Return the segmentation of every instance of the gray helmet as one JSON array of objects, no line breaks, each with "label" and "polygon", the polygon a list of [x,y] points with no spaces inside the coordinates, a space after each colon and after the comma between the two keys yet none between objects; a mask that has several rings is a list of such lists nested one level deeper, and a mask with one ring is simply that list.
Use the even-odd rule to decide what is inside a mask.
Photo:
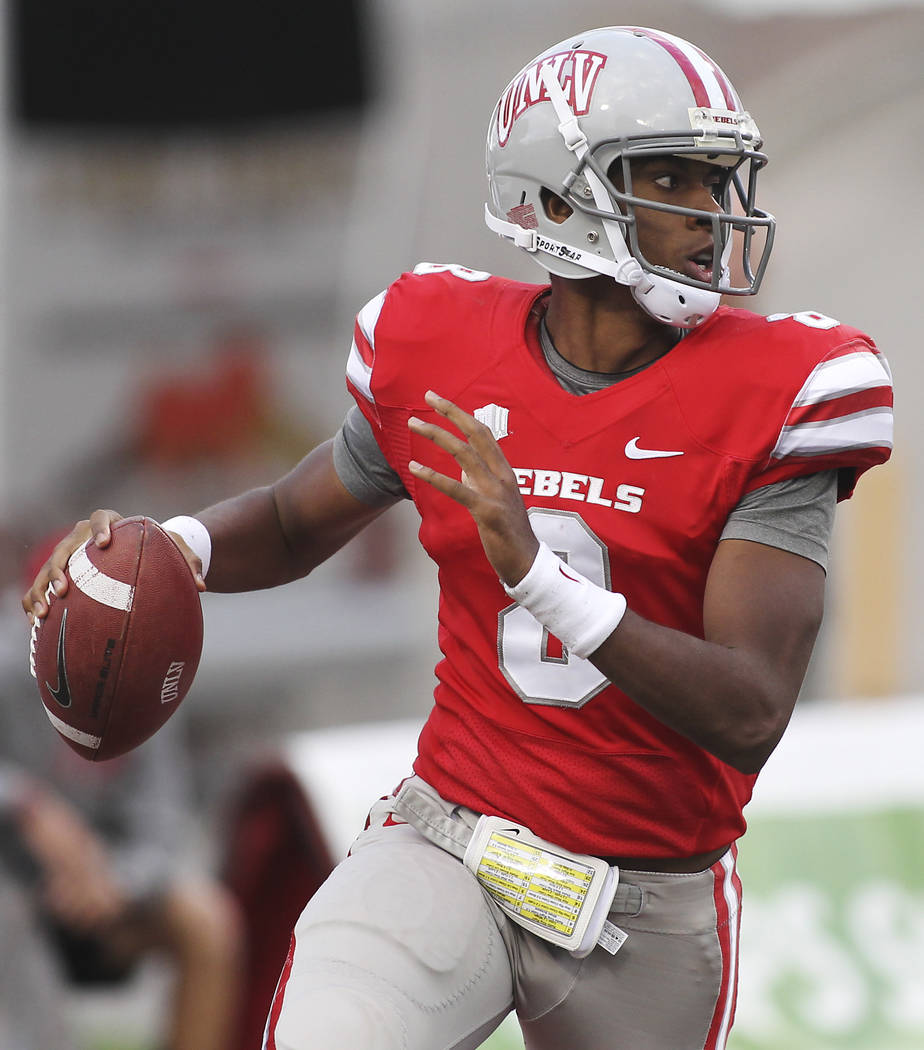
[{"label": "gray helmet", "polygon": [[[663,323],[693,328],[715,312],[721,294],[752,295],[760,285],[772,244],[776,220],[755,206],[757,172],[767,163],[759,132],[725,74],[707,55],[685,40],[656,30],[622,26],[586,31],[549,48],[520,71],[503,92],[493,112],[487,134],[486,161],[490,198],[484,212],[487,226],[522,249],[552,274],[575,279],[605,274],[630,287],[637,302]],[[712,226],[714,247],[711,280],[701,280],[649,262],[638,247],[635,211],[642,206],[695,217]],[[633,195],[631,160],[664,154],[686,156],[721,166],[728,171],[716,193],[720,210],[703,211],[645,200]],[[560,196],[574,209],[560,225],[548,218],[540,193],[545,189]],[[729,262],[737,239],[744,284],[732,285]],[[756,232],[760,245],[756,264],[751,264]]]}]

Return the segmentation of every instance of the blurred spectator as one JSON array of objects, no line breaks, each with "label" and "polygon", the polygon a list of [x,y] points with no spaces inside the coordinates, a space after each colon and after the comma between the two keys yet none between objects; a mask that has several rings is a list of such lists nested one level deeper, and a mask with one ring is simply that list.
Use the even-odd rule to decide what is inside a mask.
[{"label": "blurred spectator", "polygon": [[38,917],[22,884],[22,866],[26,858],[16,855],[15,845],[18,837],[13,831],[18,819],[18,812],[27,791],[27,782],[18,769],[0,762],[0,850],[4,859],[0,866],[0,942],[5,949],[0,955],[0,1045],[7,1050],[36,1050],[41,1047],[56,1050],[75,1050],[62,1006],[56,962],[38,924]]},{"label": "blurred spectator", "polygon": [[[241,923],[236,904],[223,888],[204,874],[206,863],[189,848],[188,820],[190,796],[178,725],[169,724],[156,737],[128,756],[104,763],[89,763],[72,752],[45,721],[38,698],[24,696],[20,678],[7,672],[0,710],[0,747],[6,760],[0,767],[0,802],[5,832],[0,839],[0,924],[17,924],[17,960],[22,951],[47,985],[54,972],[47,964],[50,953],[62,979],[75,986],[115,984],[128,980],[141,960],[154,951],[165,958],[176,977],[163,1039],[167,1050],[225,1050],[237,1019],[242,947]],[[54,1016],[9,1017],[9,1042],[3,1029],[4,1005],[0,1005],[0,1045],[25,1050],[68,1050],[74,1044],[45,1030],[58,1023]],[[0,1003],[15,996],[4,968]],[[44,1014],[31,1005],[29,1014]]]}]

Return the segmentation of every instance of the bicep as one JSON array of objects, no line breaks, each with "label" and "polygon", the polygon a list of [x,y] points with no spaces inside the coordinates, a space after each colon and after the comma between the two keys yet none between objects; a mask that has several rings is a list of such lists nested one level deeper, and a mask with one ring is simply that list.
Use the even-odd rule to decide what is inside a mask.
[{"label": "bicep", "polygon": [[273,485],[272,492],[281,531],[291,553],[303,572],[307,572],[333,554],[388,508],[389,504],[373,506],[358,499],[349,492],[338,475],[333,458],[333,440],[328,440],[313,450],[292,470]]}]

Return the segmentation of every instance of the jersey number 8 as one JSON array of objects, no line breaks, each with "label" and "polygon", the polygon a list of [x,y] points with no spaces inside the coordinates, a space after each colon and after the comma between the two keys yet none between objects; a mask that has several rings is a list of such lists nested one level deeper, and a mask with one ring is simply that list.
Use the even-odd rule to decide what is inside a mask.
[{"label": "jersey number 8", "polygon": [[[608,680],[591,662],[572,655],[523,607],[513,603],[498,614],[498,644],[499,666],[509,684],[525,703],[579,708],[608,685]],[[530,520],[537,538],[545,542],[564,561],[598,585],[610,589],[610,570],[608,550],[577,513],[537,508],[529,508]]]}]

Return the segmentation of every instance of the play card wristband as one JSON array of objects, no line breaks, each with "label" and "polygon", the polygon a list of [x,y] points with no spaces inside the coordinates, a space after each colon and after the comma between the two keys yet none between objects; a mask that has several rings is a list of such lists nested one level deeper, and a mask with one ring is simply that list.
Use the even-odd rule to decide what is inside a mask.
[{"label": "play card wristband", "polygon": [[504,586],[506,593],[530,612],[549,632],[557,637],[571,654],[587,659],[620,624],[627,607],[625,596],[598,586],[560,559],[544,542],[540,542],[539,550],[526,576],[514,587]]}]

